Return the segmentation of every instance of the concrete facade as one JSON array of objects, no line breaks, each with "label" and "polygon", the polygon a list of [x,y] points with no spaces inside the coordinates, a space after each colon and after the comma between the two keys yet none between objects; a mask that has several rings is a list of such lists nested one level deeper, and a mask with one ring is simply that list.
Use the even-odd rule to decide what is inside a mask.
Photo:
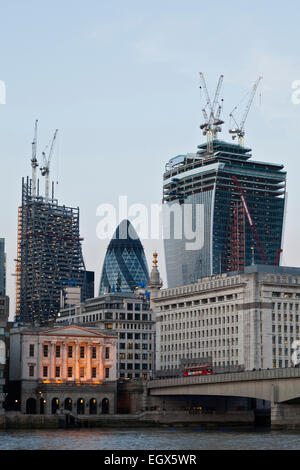
[{"label": "concrete facade", "polygon": [[222,274],[200,279],[195,283],[185,286],[157,291],[151,298],[151,305],[156,317],[156,370],[168,370],[178,368],[183,359],[212,358],[212,365],[216,367],[225,366],[239,366],[246,370],[290,367],[293,363],[293,353],[299,338],[300,269],[270,266],[249,266],[242,272]]}]

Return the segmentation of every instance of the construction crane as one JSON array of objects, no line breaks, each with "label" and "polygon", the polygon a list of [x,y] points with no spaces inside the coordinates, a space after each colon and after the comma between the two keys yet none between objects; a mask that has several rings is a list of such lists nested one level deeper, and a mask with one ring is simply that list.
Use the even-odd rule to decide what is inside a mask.
[{"label": "construction crane", "polygon": [[253,86],[244,114],[241,122],[239,126],[236,121],[233,114],[234,112],[238,107],[238,105],[236,106],[230,114],[230,118],[234,121],[236,127],[230,129],[228,133],[233,134],[232,139],[234,140],[238,135],[238,141],[240,146],[244,147],[244,138],[245,132],[244,128],[246,120],[252,104],[255,94],[262,77],[260,76],[256,81]]},{"label": "construction crane", "polygon": [[32,156],[31,160],[32,172],[32,196],[36,198],[37,192],[37,177],[36,170],[38,166],[39,165],[36,157],[37,151],[37,128],[38,120],[36,120],[35,123],[35,127],[34,138],[32,144]]},{"label": "construction crane", "polygon": [[46,155],[46,150],[48,146],[46,148],[42,154],[43,161],[43,165],[40,169],[43,177],[44,175],[45,177],[45,199],[49,199],[49,182],[50,164],[56,138],[58,131],[58,129],[56,129],[52,141],[51,146],[48,157]]},{"label": "construction crane", "polygon": [[232,175],[232,178],[236,186],[239,195],[242,202],[247,219],[249,223],[252,234],[253,239],[257,248],[262,264],[268,265],[268,261],[265,252],[263,248],[255,225],[250,213],[248,206],[242,187],[240,183],[235,175]]},{"label": "construction crane", "polygon": [[216,109],[219,99],[220,92],[224,76],[222,74],[219,78],[217,86],[214,97],[213,104],[211,101],[207,88],[204,76],[202,72],[200,72],[201,85],[199,89],[203,89],[206,97],[206,106],[208,106],[208,115],[204,106],[202,110],[205,122],[200,127],[203,131],[203,135],[207,136],[207,152],[212,155],[213,151],[213,141],[216,137],[217,133],[222,131],[220,125],[224,123],[224,121],[220,120],[220,116],[222,108],[222,105],[219,104],[218,109]]}]

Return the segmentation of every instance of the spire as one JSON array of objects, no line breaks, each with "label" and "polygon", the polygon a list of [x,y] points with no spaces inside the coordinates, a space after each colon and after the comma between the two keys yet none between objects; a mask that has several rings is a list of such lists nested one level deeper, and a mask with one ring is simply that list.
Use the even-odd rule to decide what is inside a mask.
[{"label": "spire", "polygon": [[154,290],[160,290],[162,286],[162,282],[160,276],[160,274],[157,266],[158,264],[158,259],[157,261],[158,256],[157,252],[154,252],[153,255],[153,265],[152,270],[150,275],[150,279],[148,284],[148,288],[153,291]]}]

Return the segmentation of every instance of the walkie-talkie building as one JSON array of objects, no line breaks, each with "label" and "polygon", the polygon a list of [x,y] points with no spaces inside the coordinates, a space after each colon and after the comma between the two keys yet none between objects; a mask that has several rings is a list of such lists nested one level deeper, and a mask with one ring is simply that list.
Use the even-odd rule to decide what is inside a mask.
[{"label": "walkie-talkie building", "polygon": [[[286,173],[283,169],[283,165],[252,160],[251,150],[240,145],[217,140],[213,140],[213,153],[207,152],[207,144],[199,145],[197,153],[178,156],[168,161],[163,177],[163,202],[167,209],[164,213],[165,220],[164,225],[168,224],[169,232],[164,241],[168,287],[174,287],[196,282],[199,278],[230,271],[243,271],[244,267],[253,264],[279,265],[281,252],[285,199]],[[201,247],[194,249],[189,248],[190,239],[185,234],[186,223],[185,215],[191,214],[191,227],[196,234],[201,233]],[[201,207],[201,219],[196,219],[197,207]],[[185,211],[189,206],[190,212]],[[177,235],[181,232],[182,236]]]},{"label": "walkie-talkie building", "polygon": [[80,286],[82,291],[82,298],[85,298],[86,282],[86,272],[82,253],[81,240],[79,233],[79,208],[73,208],[58,204],[57,200],[53,198],[45,198],[38,195],[32,196],[32,181],[28,178],[22,181],[22,205],[19,211],[17,272],[17,303],[16,320],[24,322],[44,324],[55,319],[60,307],[61,290],[67,286]]},{"label": "walkie-talkie building", "polygon": [[128,293],[133,292],[136,287],[141,286],[147,286],[149,279],[149,275],[147,263],[142,244],[132,224],[127,220],[123,220],[117,228],[108,246],[102,269],[99,291],[99,295],[111,292],[121,292]]}]

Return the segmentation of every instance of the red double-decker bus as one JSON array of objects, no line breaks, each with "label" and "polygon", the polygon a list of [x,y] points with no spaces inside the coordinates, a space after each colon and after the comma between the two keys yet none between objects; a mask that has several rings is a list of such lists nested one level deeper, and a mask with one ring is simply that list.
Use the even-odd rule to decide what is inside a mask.
[{"label": "red double-decker bus", "polygon": [[206,375],[210,375],[214,373],[213,367],[209,365],[200,365],[202,366],[197,366],[185,367],[183,371],[183,376],[189,376]]}]

